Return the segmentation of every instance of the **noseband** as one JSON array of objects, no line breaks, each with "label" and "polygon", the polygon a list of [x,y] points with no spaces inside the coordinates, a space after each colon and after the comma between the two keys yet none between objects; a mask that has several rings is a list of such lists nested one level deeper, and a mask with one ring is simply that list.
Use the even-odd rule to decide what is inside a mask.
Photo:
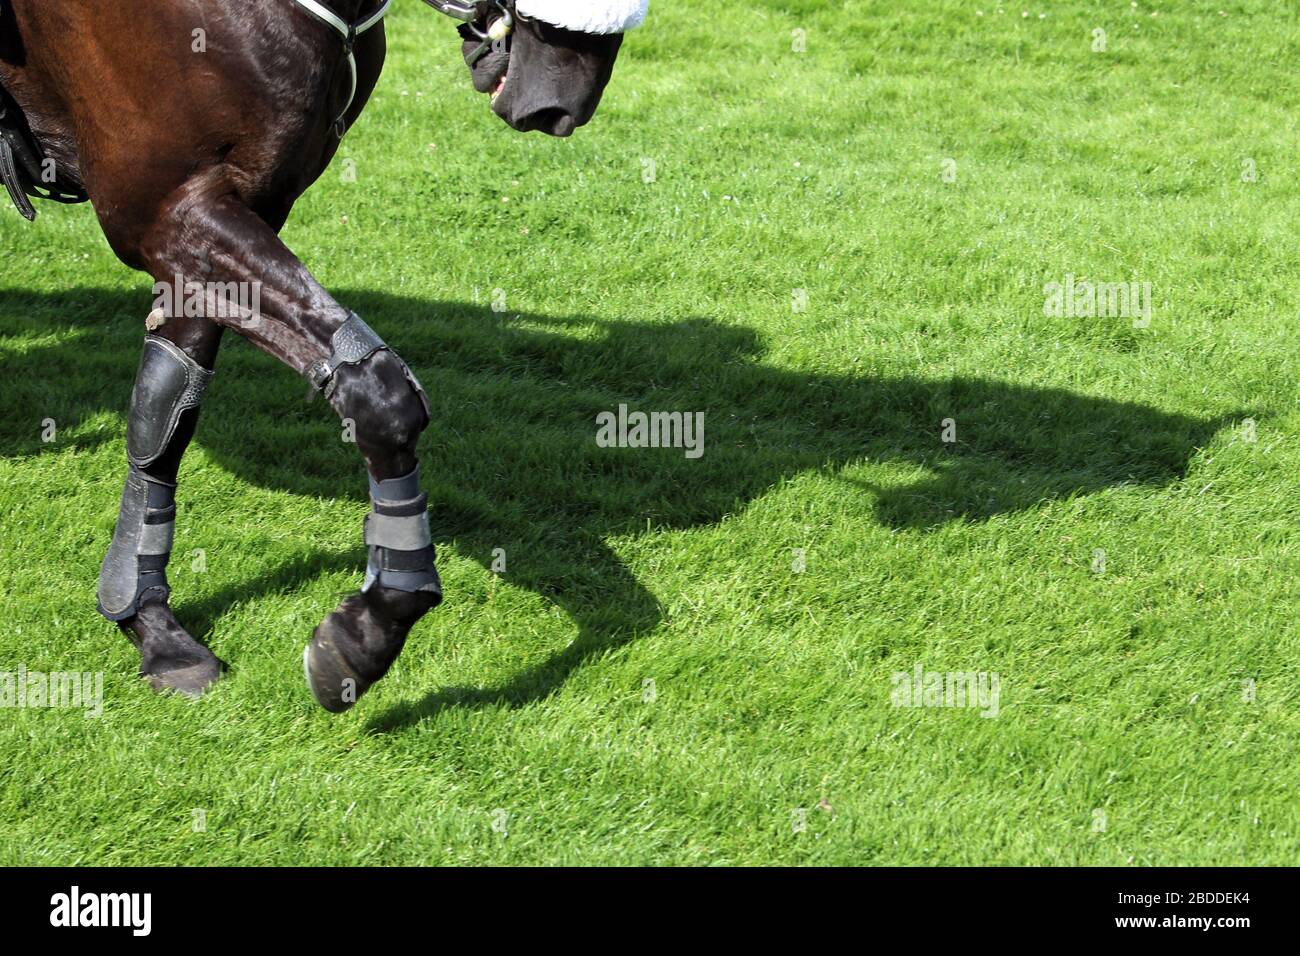
[{"label": "noseband", "polygon": [[[467,39],[473,36],[482,42],[464,58],[471,68],[492,49],[493,44],[503,40],[513,33],[516,17],[504,0],[480,0],[474,3],[467,0],[424,0],[432,8],[463,23],[462,31],[468,31]],[[485,31],[477,25],[481,22],[489,24]],[[492,19],[494,10],[501,12],[498,18]]]}]

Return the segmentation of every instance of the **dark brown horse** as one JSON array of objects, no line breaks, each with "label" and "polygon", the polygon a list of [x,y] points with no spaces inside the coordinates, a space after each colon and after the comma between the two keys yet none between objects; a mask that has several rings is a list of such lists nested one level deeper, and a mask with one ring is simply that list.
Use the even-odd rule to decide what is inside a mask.
[{"label": "dark brown horse", "polygon": [[[329,295],[277,236],[295,202],[323,172],[374,90],[386,55],[383,16],[392,0],[0,0],[0,80],[9,136],[0,151],[19,194],[89,197],[113,251],[127,264],[154,277],[158,306],[152,314],[127,422],[128,473],[115,534],[100,574],[99,610],[124,630],[142,653],[141,673],[156,688],[198,695],[220,675],[220,662],[173,618],[165,572],[174,528],[176,478],[224,332],[229,327],[310,380],[351,428],[369,470],[372,507],[364,532],[369,556],[365,584],[318,625],[303,655],[308,684],[328,710],[345,710],[393,665],[413,624],[442,600],[424,497],[420,490],[415,444],[429,422],[428,402],[414,374],[366,323]],[[464,53],[476,90],[492,96],[492,110],[514,128],[565,136],[591,119],[611,74],[624,32],[642,22],[646,0],[425,0],[459,21]]]}]

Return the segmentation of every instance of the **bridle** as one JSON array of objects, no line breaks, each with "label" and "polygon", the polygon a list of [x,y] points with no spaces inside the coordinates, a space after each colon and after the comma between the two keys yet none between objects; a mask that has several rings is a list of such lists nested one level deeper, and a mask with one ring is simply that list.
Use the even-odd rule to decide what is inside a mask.
[{"label": "bridle", "polygon": [[[467,39],[476,38],[482,42],[464,58],[471,68],[499,42],[503,41],[513,33],[517,15],[504,0],[479,0],[475,3],[468,0],[424,0],[427,4],[437,11],[462,22],[462,34]],[[486,30],[479,29],[478,22],[489,24]],[[500,13],[499,17],[492,19],[494,10]]]}]

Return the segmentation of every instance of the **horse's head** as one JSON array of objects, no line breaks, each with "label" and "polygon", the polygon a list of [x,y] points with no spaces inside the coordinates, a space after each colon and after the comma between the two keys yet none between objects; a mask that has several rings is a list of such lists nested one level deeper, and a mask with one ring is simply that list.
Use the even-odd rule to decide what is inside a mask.
[{"label": "horse's head", "polygon": [[516,131],[538,130],[554,136],[567,136],[591,119],[609,82],[624,32],[642,24],[649,0],[490,0],[449,4],[428,0],[433,5],[465,21],[459,29],[464,40],[463,52],[477,90],[492,97],[492,110]]}]

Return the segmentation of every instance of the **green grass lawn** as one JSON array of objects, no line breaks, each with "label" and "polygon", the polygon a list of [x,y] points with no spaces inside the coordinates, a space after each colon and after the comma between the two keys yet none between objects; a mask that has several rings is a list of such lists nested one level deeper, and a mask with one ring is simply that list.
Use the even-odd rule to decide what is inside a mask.
[{"label": "green grass lawn", "polygon": [[[316,708],[301,678],[301,650],[316,622],[361,581],[365,470],[332,413],[287,369],[231,337],[181,477],[172,605],[232,669],[204,701],[157,697],[135,678],[136,651],[93,611],[96,574],[113,527],[124,466],[124,416],[150,301],[150,281],[116,262],[88,209],[44,206],[34,227],[0,211],[0,593],[0,671],[104,671],[104,715],[47,709],[0,710],[0,862],[12,864],[1292,864],[1299,863],[1300,323],[1298,16],[1281,2],[1042,3],[767,0],[706,6],[655,0],[646,29],[630,36],[597,120],[566,142],[511,133],[468,86],[449,22],[411,1],[394,11],[385,81],[333,168],[299,205],[284,237],[337,298],[366,317],[418,371],[436,408],[421,450],[447,601],[418,627],[391,676],[339,718]],[[597,447],[594,416],[618,407],[705,412],[705,454]],[[997,716],[972,708],[894,707],[892,675],[917,668],[998,675]],[[1065,280],[1150,283],[1152,319],[1045,315],[1044,286]]]}]

